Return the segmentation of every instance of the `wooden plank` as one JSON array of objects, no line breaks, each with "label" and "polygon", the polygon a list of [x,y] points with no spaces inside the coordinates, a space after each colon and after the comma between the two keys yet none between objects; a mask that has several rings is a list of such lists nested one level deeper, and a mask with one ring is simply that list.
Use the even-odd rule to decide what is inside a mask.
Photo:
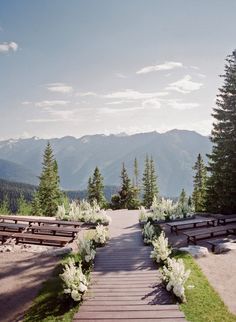
[{"label": "wooden plank", "polygon": [[87,319],[76,318],[72,321],[89,322],[106,322],[104,321],[111,322],[123,322],[121,321],[130,322],[186,322],[185,318],[179,318],[176,317],[172,318],[148,318],[142,319],[144,318],[138,319],[131,319],[133,318],[125,319],[103,319],[99,319],[95,318]]},{"label": "wooden plank", "polygon": [[102,305],[98,305],[92,304],[94,305],[89,305],[85,302],[80,308],[80,312],[86,311],[87,312],[105,312],[103,311],[110,312],[130,311],[154,311],[179,310],[179,309],[177,305],[144,305],[146,304],[140,305],[130,305],[129,303],[122,305],[116,305],[112,304],[104,306]]},{"label": "wooden plank", "polygon": [[161,311],[157,310],[159,311],[142,311],[112,312],[80,312],[75,315],[75,318],[86,319],[110,319],[108,320],[117,319],[139,319],[144,318],[142,319],[150,318],[154,319],[155,318],[183,318],[184,314],[180,311],[174,310]]}]

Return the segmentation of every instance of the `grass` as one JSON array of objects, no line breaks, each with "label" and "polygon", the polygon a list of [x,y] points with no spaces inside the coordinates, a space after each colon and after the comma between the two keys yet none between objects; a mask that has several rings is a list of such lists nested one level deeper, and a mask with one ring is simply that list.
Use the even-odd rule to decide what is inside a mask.
[{"label": "grass", "polygon": [[[51,278],[44,282],[41,289],[38,294],[34,300],[32,305],[26,314],[24,318],[24,322],[71,322],[75,313],[79,310],[81,303],[77,303],[72,300],[70,296],[66,296],[63,292],[63,283],[59,275],[63,272],[63,266],[67,263],[69,258],[73,257],[76,263],[80,260],[80,254],[68,255],[64,256],[60,263],[56,267]],[[88,266],[83,268],[85,273],[89,280],[90,267]],[[95,233],[92,231],[88,231],[88,234],[84,237],[89,238]]]},{"label": "grass", "polygon": [[236,316],[233,314],[231,314],[226,306],[223,302],[218,294],[209,283],[207,279],[191,255],[183,252],[179,252],[173,257],[178,258],[182,258],[185,264],[186,269],[190,269],[191,273],[189,278],[186,283],[186,292],[187,302],[180,305],[181,310],[185,313],[187,320],[193,322],[236,322]]},{"label": "grass", "polygon": [[[73,316],[79,308],[80,304],[73,302],[70,297],[66,298],[63,292],[63,286],[61,278],[59,276],[62,272],[63,265],[61,263],[54,269],[53,276],[43,283],[42,287],[36,298],[34,300],[32,305],[26,314],[24,318],[24,322],[54,322],[59,321],[68,322],[72,321]],[[63,262],[67,261],[63,258]]]}]

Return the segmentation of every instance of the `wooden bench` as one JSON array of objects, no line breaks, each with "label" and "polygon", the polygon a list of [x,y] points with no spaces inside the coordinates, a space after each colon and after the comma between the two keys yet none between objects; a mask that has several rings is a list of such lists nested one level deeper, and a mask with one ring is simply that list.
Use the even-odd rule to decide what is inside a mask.
[{"label": "wooden bench", "polygon": [[19,232],[27,228],[28,226],[29,225],[19,224],[9,223],[3,222],[5,223],[0,223],[0,230],[7,231],[17,231]]},{"label": "wooden bench", "polygon": [[235,237],[234,239],[230,238],[225,238],[221,239],[207,240],[206,242],[211,245],[211,249],[213,253],[214,252],[216,247],[220,244],[228,242],[234,242],[236,241]]},{"label": "wooden bench", "polygon": [[177,235],[178,233],[179,228],[184,227],[188,225],[193,226],[193,228],[195,228],[200,224],[205,224],[208,226],[214,226],[217,221],[215,218],[198,218],[194,219],[185,219],[187,220],[173,222],[167,223],[165,224],[168,225],[170,227],[171,231],[171,232],[175,232]]},{"label": "wooden bench", "polygon": [[83,224],[82,223],[77,221],[70,221],[56,220],[31,218],[26,218],[18,216],[0,216],[0,218],[4,223],[7,219],[7,221],[14,221],[15,223],[20,222],[26,222],[30,225],[35,224],[41,225],[42,224],[57,225],[58,227],[63,226],[74,226],[74,228],[79,227]]},{"label": "wooden bench", "polygon": [[30,243],[30,244],[34,243],[42,245],[56,246],[60,246],[62,247],[66,244],[70,242],[74,238],[70,237],[59,236],[45,235],[34,234],[22,233],[16,233],[11,236],[16,239],[16,244],[20,243]]},{"label": "wooden bench", "polygon": [[236,214],[231,214],[233,215],[219,215],[217,216],[218,224],[218,225],[222,224],[225,225],[225,224],[230,222],[231,223],[236,222]]},{"label": "wooden bench", "polygon": [[204,239],[211,238],[215,237],[215,234],[220,234],[222,235],[226,234],[226,235],[231,233],[235,234],[236,232],[236,224],[232,224],[228,225],[213,227],[205,228],[203,229],[199,228],[193,229],[195,230],[184,231],[181,233],[187,236],[187,240],[188,244],[191,242],[196,245],[198,239],[199,240]]},{"label": "wooden bench", "polygon": [[71,235],[69,236],[75,237],[81,229],[80,228],[68,227],[59,227],[51,225],[30,225],[32,226],[28,226],[27,231],[31,231],[34,235],[35,232],[43,234],[44,233],[50,233],[54,235],[55,235],[58,233],[61,235],[67,235],[65,236]]},{"label": "wooden bench", "polygon": [[14,232],[12,232],[0,231],[0,237],[3,244],[8,238],[12,238],[14,234]]}]

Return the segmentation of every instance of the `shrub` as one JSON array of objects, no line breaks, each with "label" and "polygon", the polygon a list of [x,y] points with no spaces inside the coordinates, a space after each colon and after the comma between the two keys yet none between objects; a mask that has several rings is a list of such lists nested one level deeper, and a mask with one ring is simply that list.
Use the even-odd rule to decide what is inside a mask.
[{"label": "shrub", "polygon": [[103,245],[108,241],[109,237],[107,228],[102,225],[98,224],[96,228],[95,234],[93,238],[95,243],[98,245]]},{"label": "shrub", "polygon": [[165,234],[163,230],[160,235],[157,239],[152,242],[154,248],[152,252],[151,253],[150,257],[156,261],[158,263],[164,263],[167,259],[170,254],[171,254],[171,250],[169,246],[168,245],[168,238],[165,238]]},{"label": "shrub", "polygon": [[142,233],[144,241],[144,243],[149,244],[152,242],[156,235],[155,229],[153,225],[149,222],[147,222],[144,226]]},{"label": "shrub", "polygon": [[167,263],[163,268],[161,272],[163,281],[166,283],[166,287],[167,291],[171,291],[172,290],[175,295],[183,302],[186,302],[185,292],[185,288],[184,285],[190,274],[190,270],[185,271],[185,267],[182,259],[168,258],[167,259]]},{"label": "shrub", "polygon": [[96,250],[94,248],[93,243],[91,240],[85,239],[77,239],[76,242],[78,246],[80,257],[81,255],[81,259],[83,262],[90,263],[94,260],[96,254]]},{"label": "shrub", "polygon": [[66,265],[65,263],[65,267],[63,272],[60,276],[64,283],[64,292],[65,294],[69,294],[74,301],[80,301],[82,297],[82,296],[87,290],[88,282],[86,277],[83,273],[82,271],[81,264],[79,264],[79,267],[76,266],[74,261],[71,257]]}]

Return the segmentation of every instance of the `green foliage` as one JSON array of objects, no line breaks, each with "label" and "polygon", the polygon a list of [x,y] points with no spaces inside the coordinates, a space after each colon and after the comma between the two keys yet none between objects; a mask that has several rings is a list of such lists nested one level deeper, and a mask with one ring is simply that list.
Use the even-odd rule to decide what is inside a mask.
[{"label": "green foliage", "polygon": [[137,188],[132,185],[126,169],[124,164],[123,162],[121,173],[121,184],[122,182],[121,188],[117,195],[113,195],[111,201],[111,205],[113,209],[137,209],[140,205],[139,199],[137,197]]},{"label": "green foliage", "polygon": [[187,303],[181,304],[180,309],[184,312],[186,317],[188,321],[197,322],[201,321],[208,322],[236,322],[236,315],[231,314],[223,302],[220,297],[209,283],[207,279],[191,255],[183,252],[177,252],[174,257],[183,259],[186,269],[190,269],[191,273],[189,278],[186,283],[186,287],[185,291],[187,300]]},{"label": "green foliage", "polygon": [[154,161],[152,157],[151,156],[150,160],[147,154],[145,162],[145,166],[142,180],[143,184],[143,205],[147,208],[149,209],[151,207],[154,196],[157,196],[158,194],[157,178]]},{"label": "green foliage", "polygon": [[92,179],[91,176],[88,181],[87,198],[90,203],[96,200],[97,204],[102,208],[105,208],[107,203],[104,194],[104,189],[103,178],[100,172],[98,167],[96,167],[94,171]]},{"label": "green foliage", "polygon": [[32,211],[32,207],[31,203],[26,201],[23,195],[24,194],[21,194],[18,200],[18,214],[23,215],[30,215]]},{"label": "green foliage", "polygon": [[192,196],[192,200],[194,208],[196,212],[201,212],[205,211],[206,195],[207,174],[207,170],[203,160],[201,156],[201,154],[198,154],[197,160],[193,168],[194,171],[195,169],[194,182],[194,188]]},{"label": "green foliage", "polygon": [[211,135],[211,140],[213,143],[212,153],[208,155],[209,159],[209,170],[211,174],[208,181],[207,194],[207,210],[212,212],[231,213],[236,213],[236,151],[235,147],[236,133],[236,56],[236,49],[232,54],[228,56],[226,60],[225,73],[222,77],[224,78],[224,84],[219,90],[216,103],[217,107],[213,108],[213,115],[214,119],[213,129]]},{"label": "green foliage", "polygon": [[9,201],[7,197],[8,196],[4,196],[3,200],[0,204],[0,214],[4,215],[8,215],[10,212],[9,205]]},{"label": "green foliage", "polygon": [[54,216],[57,211],[57,206],[61,203],[61,199],[62,195],[59,186],[59,179],[57,162],[54,158],[53,152],[49,141],[44,152],[42,173],[41,173],[39,186],[38,191],[35,197],[35,201],[33,209],[33,212],[38,213],[36,212],[41,211],[41,214],[45,216]]}]

